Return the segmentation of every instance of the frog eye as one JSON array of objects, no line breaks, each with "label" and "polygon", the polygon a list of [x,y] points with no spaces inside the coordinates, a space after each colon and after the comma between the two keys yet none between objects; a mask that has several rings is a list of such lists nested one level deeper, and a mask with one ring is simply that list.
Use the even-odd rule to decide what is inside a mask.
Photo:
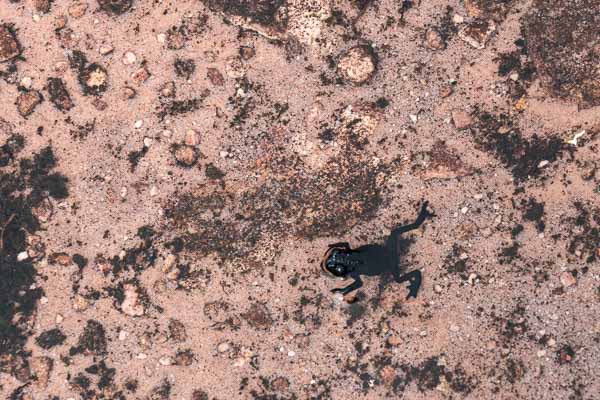
[{"label": "frog eye", "polygon": [[337,263],[333,263],[335,264],[328,264],[327,267],[328,271],[334,275],[338,277],[342,277],[346,275],[347,273],[347,267],[343,264]]}]

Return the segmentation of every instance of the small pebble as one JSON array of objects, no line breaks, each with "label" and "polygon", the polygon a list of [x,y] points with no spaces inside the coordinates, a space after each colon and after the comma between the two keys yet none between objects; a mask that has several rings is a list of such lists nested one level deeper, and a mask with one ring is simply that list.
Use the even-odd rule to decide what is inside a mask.
[{"label": "small pebble", "polygon": [[198,146],[200,141],[198,132],[192,129],[188,129],[190,130],[187,130],[185,135],[184,142],[187,145],[192,146]]},{"label": "small pebble", "polygon": [[434,284],[434,291],[437,293],[441,293],[443,289],[441,286],[436,284],[435,286]]},{"label": "small pebble", "polygon": [[164,366],[169,366],[173,364],[173,361],[171,357],[167,356],[163,357],[162,356],[159,360],[159,363]]},{"label": "small pebble", "polygon": [[112,45],[107,44],[103,44],[99,49],[99,53],[102,55],[107,55],[113,52],[114,49]]},{"label": "small pebble", "polygon": [[135,63],[137,59],[135,54],[133,52],[129,51],[128,51],[124,53],[122,60],[123,64],[128,65],[134,64]]},{"label": "small pebble", "polygon": [[27,76],[26,76],[22,78],[20,82],[20,85],[27,89],[30,89],[32,85],[32,78]]},{"label": "small pebble", "polygon": [[76,1],[68,7],[68,12],[71,17],[76,18],[80,18],[85,15],[86,11],[87,11],[88,5],[85,1]]},{"label": "small pebble", "polygon": [[217,347],[218,352],[220,353],[224,353],[230,350],[230,345],[226,342],[221,342]]},{"label": "small pebble", "polygon": [[546,355],[546,351],[544,350],[539,350],[537,353],[537,357],[540,358],[545,356]]},{"label": "small pebble", "polygon": [[570,272],[566,271],[560,274],[560,281],[563,287],[567,288],[573,286],[577,284],[577,280],[574,275]]},{"label": "small pebble", "polygon": [[89,303],[87,299],[80,295],[76,295],[73,301],[73,309],[76,311],[80,312],[85,311],[89,307]]}]

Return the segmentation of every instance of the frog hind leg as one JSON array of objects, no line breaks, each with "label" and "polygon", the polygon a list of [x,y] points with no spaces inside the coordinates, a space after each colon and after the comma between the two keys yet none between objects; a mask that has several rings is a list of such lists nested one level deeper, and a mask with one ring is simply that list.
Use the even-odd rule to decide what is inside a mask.
[{"label": "frog hind leg", "polygon": [[411,297],[416,298],[422,282],[422,274],[420,270],[414,270],[399,277],[397,280],[398,283],[402,283],[408,281],[409,285],[408,286],[409,292],[406,298],[407,300]]}]

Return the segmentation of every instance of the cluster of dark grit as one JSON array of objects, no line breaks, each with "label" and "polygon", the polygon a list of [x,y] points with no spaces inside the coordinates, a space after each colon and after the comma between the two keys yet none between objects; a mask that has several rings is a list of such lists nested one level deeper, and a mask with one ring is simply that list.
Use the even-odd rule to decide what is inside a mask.
[{"label": "cluster of dark grit", "polygon": [[[0,372],[12,374],[22,381],[28,379],[27,354],[23,347],[30,333],[29,320],[36,308],[37,301],[43,294],[43,290],[34,285],[37,273],[32,261],[31,254],[26,257],[19,256],[30,251],[31,238],[40,228],[39,209],[50,198],[59,200],[68,197],[67,178],[53,171],[56,165],[56,159],[51,147],[44,148],[31,158],[17,158],[25,145],[25,139],[17,134],[11,134],[5,143],[0,146],[0,277],[0,353]],[[50,337],[42,337],[40,342],[45,344]]]}]

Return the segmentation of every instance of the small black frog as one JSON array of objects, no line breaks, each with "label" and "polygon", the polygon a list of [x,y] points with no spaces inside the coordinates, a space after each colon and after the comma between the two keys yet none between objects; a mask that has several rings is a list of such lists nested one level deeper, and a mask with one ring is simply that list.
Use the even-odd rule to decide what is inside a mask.
[{"label": "small black frog", "polygon": [[349,277],[354,280],[351,284],[343,288],[336,288],[331,291],[334,293],[339,292],[345,295],[361,287],[363,283],[360,276],[378,276],[389,272],[397,283],[409,281],[409,293],[406,298],[416,297],[422,281],[421,271],[417,270],[401,275],[399,260],[398,240],[400,235],[409,231],[419,228],[427,218],[436,216],[427,209],[428,202],[424,202],[416,221],[410,224],[398,227],[391,231],[384,244],[369,244],[352,249],[347,242],[336,243],[329,246],[321,264],[321,268],[337,277]]}]

